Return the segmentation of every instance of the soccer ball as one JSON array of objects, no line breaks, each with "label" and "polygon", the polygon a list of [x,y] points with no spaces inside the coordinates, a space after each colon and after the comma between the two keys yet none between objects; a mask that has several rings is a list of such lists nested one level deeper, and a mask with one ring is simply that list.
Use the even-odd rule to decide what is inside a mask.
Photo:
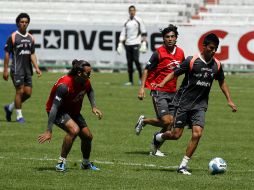
[{"label": "soccer ball", "polygon": [[215,158],[214,158],[209,162],[209,166],[208,164],[210,174],[214,175],[217,174],[221,174],[225,173],[227,168],[227,164],[224,159],[217,157]]}]

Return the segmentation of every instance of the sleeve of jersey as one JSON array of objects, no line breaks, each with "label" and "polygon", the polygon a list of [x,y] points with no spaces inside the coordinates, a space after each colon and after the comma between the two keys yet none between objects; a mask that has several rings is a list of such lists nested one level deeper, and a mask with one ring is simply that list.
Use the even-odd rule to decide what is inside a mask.
[{"label": "sleeve of jersey", "polygon": [[215,80],[222,81],[225,79],[224,72],[221,64],[220,70],[219,68],[217,75],[216,73],[216,75]]},{"label": "sleeve of jersey", "polygon": [[150,70],[154,69],[155,68],[156,68],[159,63],[159,56],[157,51],[155,51],[150,58],[146,65],[145,69]]},{"label": "sleeve of jersey", "polygon": [[92,87],[91,88],[90,90],[87,94],[88,98],[92,108],[96,107],[95,98],[94,91]]},{"label": "sleeve of jersey", "polygon": [[187,57],[183,62],[183,63],[178,66],[180,67],[176,67],[174,70],[174,75],[177,76],[181,75],[188,72],[189,70],[190,61],[192,57]]},{"label": "sleeve of jersey", "polygon": [[126,37],[126,29],[125,25],[124,25],[120,34],[119,39],[120,42],[124,41]]},{"label": "sleeve of jersey", "polygon": [[13,48],[12,39],[11,35],[7,40],[6,44],[5,45],[4,50],[9,53],[11,53]]},{"label": "sleeve of jersey", "polygon": [[140,26],[141,36],[147,36],[147,31],[146,30],[145,25],[142,19],[140,19]]},{"label": "sleeve of jersey", "polygon": [[68,87],[64,84],[62,84],[58,86],[56,90],[56,94],[54,100],[53,99],[53,104],[50,111],[48,119],[48,131],[51,131],[52,133],[52,129],[59,107],[62,103],[64,97],[68,92]]}]

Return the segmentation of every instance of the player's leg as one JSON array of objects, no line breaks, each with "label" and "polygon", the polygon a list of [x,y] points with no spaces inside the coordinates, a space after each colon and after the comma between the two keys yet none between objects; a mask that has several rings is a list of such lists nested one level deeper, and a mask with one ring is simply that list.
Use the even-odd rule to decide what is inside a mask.
[{"label": "player's leg", "polygon": [[24,92],[22,98],[22,103],[24,102],[31,97],[32,93],[32,76],[30,75],[26,75],[24,78]]},{"label": "player's leg", "polygon": [[63,140],[62,148],[61,150],[61,154],[59,158],[58,162],[56,166],[56,170],[59,171],[65,171],[66,168],[65,167],[67,157],[72,147],[74,141],[80,130],[79,127],[75,121],[67,114],[58,114],[55,123],[57,125],[66,132],[66,134]]},{"label": "player's leg", "polygon": [[93,138],[92,134],[88,127],[86,122],[82,115],[77,115],[79,116],[75,117],[75,120],[78,125],[80,129],[80,131],[78,135],[80,137],[81,143],[81,150],[83,158],[81,165],[81,168],[84,169],[99,170],[101,170],[97,167],[89,160],[92,146],[92,142]]},{"label": "player's leg", "polygon": [[168,127],[172,124],[173,120],[173,115],[170,111],[168,106],[167,97],[168,96],[167,93],[165,93],[157,91],[152,90],[151,93],[154,108],[157,118],[145,118],[145,116],[141,114],[135,126],[135,131],[138,136],[142,130],[147,124],[150,125],[157,127],[168,129]]},{"label": "player's leg", "polygon": [[135,63],[137,71],[138,71],[139,79],[139,85],[141,84],[142,72],[141,63],[140,65],[139,58],[139,54],[140,56],[139,49],[139,45],[136,45],[132,48],[134,48],[133,51],[133,59]]},{"label": "player's leg", "polygon": [[[153,151],[155,151],[159,148],[161,143],[162,143],[166,140],[175,140],[179,139],[182,135],[183,134],[184,126],[186,125],[187,117],[187,112],[182,112],[182,111],[178,109],[176,112],[175,116],[174,125],[172,130],[167,130],[166,132],[162,133],[158,132],[154,134],[153,140],[152,143],[154,145],[153,147]],[[179,122],[180,121],[182,122]]]},{"label": "player's leg", "polygon": [[126,51],[127,65],[129,82],[125,83],[126,86],[133,85],[133,54],[132,50],[133,51],[131,46],[124,46],[126,47]]},{"label": "player's leg", "polygon": [[187,147],[185,156],[183,158],[178,170],[178,172],[183,173],[181,174],[191,175],[191,173],[187,170],[187,166],[188,162],[191,158],[195,151],[198,145],[200,139],[202,135],[203,129],[205,122],[205,111],[192,111],[190,116],[190,120],[192,128],[192,137]]}]

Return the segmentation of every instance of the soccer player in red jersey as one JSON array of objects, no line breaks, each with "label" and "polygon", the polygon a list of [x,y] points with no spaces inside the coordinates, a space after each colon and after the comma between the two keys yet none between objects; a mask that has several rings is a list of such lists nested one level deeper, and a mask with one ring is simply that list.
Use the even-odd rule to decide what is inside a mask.
[{"label": "soccer player in red jersey", "polygon": [[80,112],[82,107],[83,100],[85,95],[87,95],[90,102],[92,108],[92,112],[100,119],[101,119],[103,115],[101,111],[97,108],[95,102],[94,91],[89,80],[92,68],[89,63],[83,60],[73,60],[72,64],[72,68],[68,74],[62,77],[56,82],[51,90],[50,95],[46,104],[46,110],[48,114],[48,126],[46,132],[38,136],[39,143],[43,143],[46,141],[50,141],[52,137],[52,130],[53,124],[55,124],[62,129],[67,133],[63,141],[62,149],[56,169],[58,171],[66,171],[66,159],[72,147],[72,145],[76,137],[79,136],[81,140],[81,149],[83,157],[83,160],[81,164],[81,168],[83,169],[100,170],[94,165],[89,160],[91,150],[92,134],[89,129],[85,120]]},{"label": "soccer player in red jersey", "polygon": [[39,78],[42,74],[37,63],[37,59],[35,53],[35,44],[33,36],[27,32],[27,28],[30,22],[30,16],[26,13],[20,13],[16,19],[16,23],[18,30],[14,32],[10,35],[4,48],[5,52],[4,65],[3,78],[7,81],[9,77],[8,70],[8,66],[11,53],[12,55],[12,62],[10,70],[11,77],[16,91],[15,97],[13,102],[5,106],[4,105],[4,109],[6,114],[6,120],[10,122],[12,113],[14,108],[16,109],[16,121],[20,123],[24,123],[25,121],[22,114],[22,105],[25,101],[31,97],[32,91],[32,77],[33,73],[32,66],[33,65]]},{"label": "soccer player in red jersey", "polygon": [[[172,103],[175,95],[177,84],[177,76],[171,81],[167,83],[164,87],[159,89],[155,88],[150,84],[155,83],[160,83],[169,73],[173,72],[173,69],[179,66],[185,58],[183,50],[180,47],[176,46],[176,42],[178,35],[177,27],[171,24],[165,28],[161,31],[164,43],[153,53],[145,68],[143,72],[141,86],[138,93],[138,97],[141,101],[145,96],[145,92],[144,88],[150,89],[155,111],[158,118],[145,118],[143,114],[139,118],[137,123],[135,127],[136,134],[139,135],[144,126],[148,124],[154,126],[161,127],[163,131],[169,130],[171,125],[173,121],[174,110],[174,106]],[[158,156],[164,156],[164,154],[160,152],[160,150],[152,144],[152,150],[151,154]]]},{"label": "soccer player in red jersey", "polygon": [[188,125],[192,130],[192,137],[187,147],[185,155],[178,169],[178,172],[187,175],[191,175],[191,173],[187,167],[188,162],[194,153],[197,147],[205,125],[205,113],[208,107],[208,100],[211,87],[214,80],[218,80],[219,85],[227,100],[229,106],[234,113],[237,109],[230,96],[229,89],[225,81],[224,73],[220,63],[214,56],[219,44],[219,39],[215,34],[211,33],[204,38],[202,52],[194,56],[190,56],[177,68],[167,76],[159,83],[152,85],[157,89],[163,88],[173,78],[185,73],[185,77],[180,88],[180,93],[177,93],[177,98],[178,102],[175,102],[176,108],[174,127],[172,131],[167,131],[163,133],[154,134],[154,141],[155,146],[160,146],[161,142],[168,140],[176,140],[181,137],[185,126]]}]

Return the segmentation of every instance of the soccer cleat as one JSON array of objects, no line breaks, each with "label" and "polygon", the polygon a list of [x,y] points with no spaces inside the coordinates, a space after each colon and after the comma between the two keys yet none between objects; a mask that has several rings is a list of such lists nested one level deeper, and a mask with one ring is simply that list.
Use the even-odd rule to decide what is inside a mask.
[{"label": "soccer cleat", "polygon": [[124,86],[132,86],[134,84],[131,82],[128,82],[124,83]]},{"label": "soccer cleat", "polygon": [[161,144],[162,143],[156,140],[156,135],[160,133],[161,132],[156,132],[153,137],[153,139],[151,145],[151,151],[153,155],[155,155],[159,148]]},{"label": "soccer cleat", "polygon": [[25,121],[23,117],[20,118],[16,120],[18,123],[24,123]]},{"label": "soccer cleat", "polygon": [[64,162],[60,162],[56,165],[55,169],[56,167],[56,171],[62,172],[66,171],[65,165]]},{"label": "soccer cleat", "polygon": [[4,110],[6,114],[6,121],[10,122],[11,121],[11,117],[12,113],[13,112],[9,111],[9,107],[8,109],[9,105],[5,105],[4,108]]},{"label": "soccer cleat", "polygon": [[101,170],[97,167],[91,162],[87,163],[89,164],[84,164],[82,161],[81,165],[81,169],[85,169],[83,170],[89,169],[94,171],[98,171]]},{"label": "soccer cleat", "polygon": [[182,174],[185,175],[191,175],[191,174],[187,169],[186,167],[181,167],[183,168],[178,168],[177,172]]},{"label": "soccer cleat", "polygon": [[165,154],[158,149],[157,150],[155,154],[152,152],[150,152],[150,155],[153,156],[163,157],[166,156]]},{"label": "soccer cleat", "polygon": [[145,125],[144,124],[144,117],[145,119],[144,115],[140,115],[140,117],[139,117],[137,122],[135,128],[136,135],[139,135],[142,130],[143,129]]}]

